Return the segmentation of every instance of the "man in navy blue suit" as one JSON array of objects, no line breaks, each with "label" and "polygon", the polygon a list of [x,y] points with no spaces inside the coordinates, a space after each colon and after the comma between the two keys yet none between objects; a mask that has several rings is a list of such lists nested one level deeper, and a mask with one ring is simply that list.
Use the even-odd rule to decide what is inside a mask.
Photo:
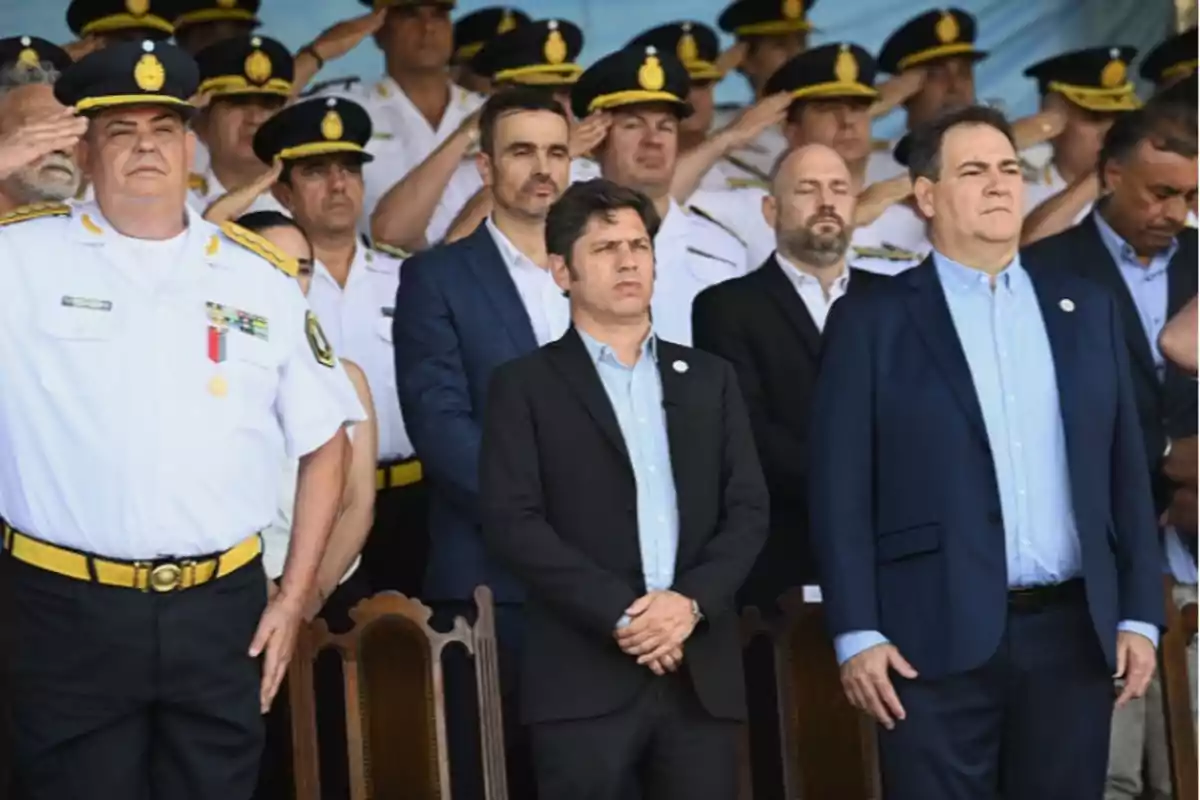
[{"label": "man in navy blue suit", "polygon": [[[511,797],[532,798],[532,775],[514,701],[523,591],[516,581],[490,558],[481,539],[478,497],[479,453],[486,392],[493,369],[563,335],[569,323],[569,305],[548,271],[544,232],[546,213],[569,183],[568,122],[563,107],[546,94],[532,89],[512,89],[491,97],[481,113],[479,168],[494,201],[492,216],[473,233],[455,243],[419,253],[404,263],[395,305],[394,330],[398,392],[410,435],[431,483],[430,552],[422,599],[435,608],[435,622],[472,613],[472,594],[478,585],[489,585],[497,603],[497,629]],[[455,798],[481,797],[477,746],[469,700],[475,689],[471,675],[456,662],[447,664],[447,691]]]},{"label": "man in navy blue suit", "polygon": [[[842,299],[831,313],[812,413],[810,484],[811,530],[844,687],[851,702],[879,720],[881,764],[888,800],[972,800],[987,797],[1093,800],[1103,794],[1111,708],[1143,694],[1152,674],[1164,602],[1152,500],[1120,315],[1105,289],[1051,264],[1026,271],[1017,250],[1021,223],[1022,178],[1009,126],[994,109],[970,107],[949,113],[913,134],[909,162],[917,203],[930,222],[934,252],[923,264],[865,293]],[[1117,698],[1113,675],[1126,679]]]}]

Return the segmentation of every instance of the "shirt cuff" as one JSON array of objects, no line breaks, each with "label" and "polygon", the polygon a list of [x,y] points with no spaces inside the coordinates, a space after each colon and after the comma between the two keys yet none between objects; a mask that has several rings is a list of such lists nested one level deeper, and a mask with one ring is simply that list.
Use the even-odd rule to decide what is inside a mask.
[{"label": "shirt cuff", "polygon": [[1158,647],[1160,632],[1157,626],[1142,622],[1137,621],[1125,620],[1118,623],[1118,631],[1125,631],[1139,634],[1150,640],[1154,647]]},{"label": "shirt cuff", "polygon": [[877,631],[852,631],[836,636],[834,642],[838,663],[840,665],[862,652],[872,647],[890,642],[887,638]]}]

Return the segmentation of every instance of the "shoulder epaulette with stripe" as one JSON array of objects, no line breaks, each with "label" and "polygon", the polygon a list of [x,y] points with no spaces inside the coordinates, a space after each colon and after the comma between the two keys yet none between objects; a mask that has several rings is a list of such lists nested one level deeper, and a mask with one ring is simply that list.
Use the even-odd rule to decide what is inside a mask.
[{"label": "shoulder epaulette with stripe", "polygon": [[893,144],[891,141],[884,139],[873,139],[871,142],[871,149],[875,152],[889,152],[893,149]]},{"label": "shoulder epaulette with stripe", "polygon": [[404,249],[386,244],[375,242],[372,246],[374,250],[398,259],[406,259],[412,256],[411,252]]},{"label": "shoulder epaulette with stripe", "polygon": [[892,247],[865,247],[855,246],[851,248],[855,256],[861,258],[871,258],[892,261],[906,261],[917,260],[921,257],[914,252]]},{"label": "shoulder epaulette with stripe", "polygon": [[731,266],[738,267],[739,265],[732,261],[692,246],[687,246],[687,252],[727,264]]},{"label": "shoulder epaulette with stripe", "polygon": [[769,191],[771,187],[768,182],[754,178],[727,178],[726,181],[727,188],[732,189],[745,189],[750,188],[761,189]]},{"label": "shoulder epaulette with stripe", "polygon": [[764,183],[769,184],[770,180],[770,176],[765,172],[758,168],[754,165],[732,154],[725,154],[724,160],[741,170],[753,176]]},{"label": "shoulder epaulette with stripe", "polygon": [[729,226],[715,218],[714,216],[700,208],[690,204],[687,208],[689,212],[714,225],[730,235],[745,247],[749,245]]},{"label": "shoulder epaulette with stripe", "polygon": [[321,81],[304,90],[299,97],[306,98],[314,96],[324,91],[340,86],[340,91],[347,91],[355,84],[361,82],[361,78],[357,76],[351,76]]},{"label": "shoulder epaulette with stripe", "polygon": [[204,175],[196,173],[190,173],[188,180],[189,189],[202,195],[208,195],[208,181]]},{"label": "shoulder epaulette with stripe", "polygon": [[298,273],[298,266],[297,261],[287,255],[271,242],[258,234],[234,223],[226,221],[220,225],[220,229],[229,239],[266,260],[286,275],[294,278]]},{"label": "shoulder epaulette with stripe", "polygon": [[0,226],[5,226],[32,219],[53,216],[69,216],[73,213],[71,206],[61,203],[40,202],[20,206],[0,216]]}]

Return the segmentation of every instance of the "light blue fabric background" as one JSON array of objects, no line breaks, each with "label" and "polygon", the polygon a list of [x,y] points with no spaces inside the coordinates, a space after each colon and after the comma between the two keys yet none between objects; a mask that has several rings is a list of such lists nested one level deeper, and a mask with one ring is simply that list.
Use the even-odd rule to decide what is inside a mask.
[{"label": "light blue fabric background", "polygon": [[[979,99],[999,102],[1008,113],[1019,115],[1035,111],[1037,99],[1034,84],[1020,75],[1025,66],[1061,51],[1102,44],[1135,45],[1143,53],[1171,31],[1174,9],[1171,0],[958,0],[957,5],[976,15],[980,28],[980,44],[993,54],[977,67]],[[516,4],[535,17],[561,17],[577,23],[585,31],[584,65],[620,46],[641,30],[672,19],[692,18],[713,24],[727,0],[516,0]],[[900,0],[820,0],[809,15],[817,28],[809,40],[815,44],[849,39],[875,52],[894,28],[928,6]],[[367,11],[357,0],[262,0],[263,33],[279,39],[295,49],[338,20]],[[70,38],[65,22],[66,0],[39,3],[32,0],[0,0],[0,29],[7,35],[28,33],[61,42]],[[381,74],[381,59],[370,40],[343,59],[328,66],[316,80],[355,75],[371,80]],[[718,88],[719,102],[743,101],[749,94],[745,80],[732,74]],[[876,136],[890,137],[903,126],[903,114],[896,113],[877,122]],[[459,0],[457,15],[495,3],[499,0]]]}]

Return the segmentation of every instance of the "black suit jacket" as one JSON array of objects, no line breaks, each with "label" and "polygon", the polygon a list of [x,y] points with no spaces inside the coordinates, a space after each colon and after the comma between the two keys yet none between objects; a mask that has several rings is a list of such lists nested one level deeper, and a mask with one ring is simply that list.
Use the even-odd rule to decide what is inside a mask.
[{"label": "black suit jacket", "polygon": [[[1160,381],[1154,362],[1150,343],[1144,331],[1137,308],[1117,265],[1105,246],[1093,216],[1089,216],[1078,225],[1040,241],[1022,251],[1022,263],[1030,270],[1060,269],[1064,267],[1109,288],[1121,316],[1124,337],[1128,349],[1139,420],[1145,441],[1146,456],[1152,476],[1156,507],[1161,512],[1169,502],[1171,486],[1161,473],[1161,461],[1167,440],[1195,435],[1197,430],[1197,394],[1195,381],[1168,361],[1164,378]],[[1165,319],[1171,319],[1197,292],[1197,231],[1189,228],[1180,233],[1178,250],[1168,266],[1168,299]]]},{"label": "black suit jacket", "polygon": [[[525,723],[596,717],[622,708],[654,675],[617,647],[612,632],[628,606],[646,591],[639,548],[634,474],[619,425],[600,378],[583,342],[573,328],[561,339],[495,370],[485,416],[480,475],[485,541],[528,590],[521,698]],[[684,662],[703,707],[716,718],[743,720],[745,707],[735,595],[766,538],[769,501],[733,368],[718,358],[659,339],[657,352],[679,515],[679,533],[674,590],[697,601],[705,617],[685,645]]]},{"label": "black suit jacket", "polygon": [[[692,308],[694,346],[720,356],[733,364],[744,396],[771,497],[771,525],[769,539],[744,586],[739,599],[768,611],[782,592],[791,587],[818,582],[808,538],[806,453],[811,399],[818,372],[822,334],[774,254],[760,268],[744,276],[709,287],[697,297]],[[856,294],[891,278],[851,268],[848,294]]]}]

